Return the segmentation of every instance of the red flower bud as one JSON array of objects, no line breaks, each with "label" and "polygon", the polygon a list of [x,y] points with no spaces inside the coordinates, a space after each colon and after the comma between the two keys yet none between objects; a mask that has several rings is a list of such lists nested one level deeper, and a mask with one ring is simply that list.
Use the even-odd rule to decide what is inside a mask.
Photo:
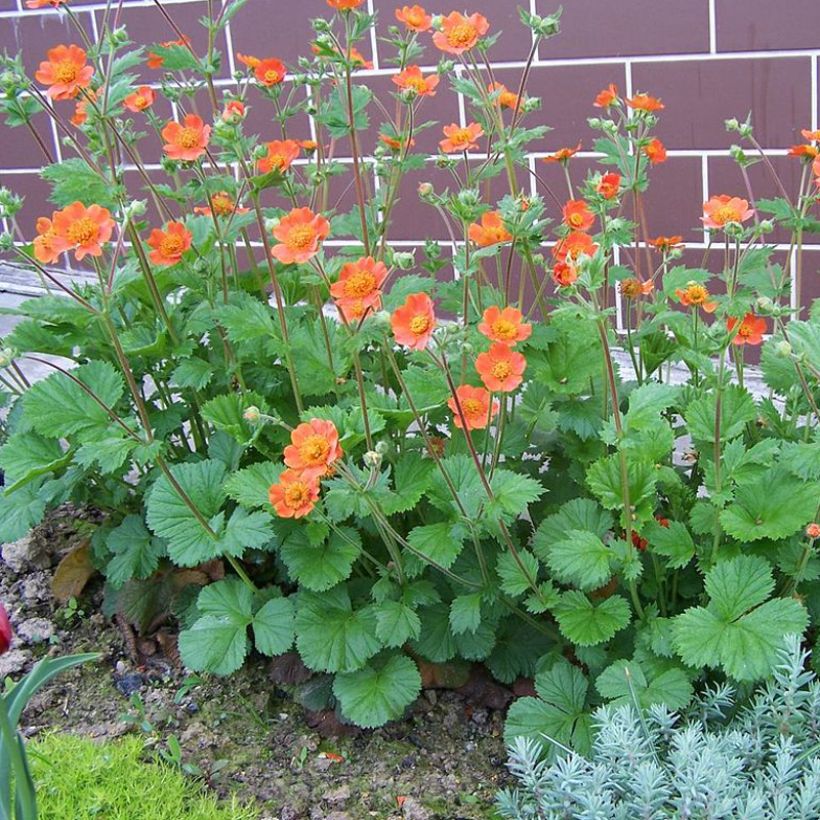
[{"label": "red flower bud", "polygon": [[1,603],[0,606],[0,656],[9,650],[12,638],[12,631],[9,619],[5,609]]}]

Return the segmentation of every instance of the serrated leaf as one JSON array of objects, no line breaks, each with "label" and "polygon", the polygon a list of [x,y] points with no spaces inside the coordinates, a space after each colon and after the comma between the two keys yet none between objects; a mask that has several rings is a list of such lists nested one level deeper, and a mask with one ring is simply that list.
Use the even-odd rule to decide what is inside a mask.
[{"label": "serrated leaf", "polygon": [[663,526],[658,522],[654,520],[647,523],[641,531],[641,536],[647,539],[649,551],[667,557],[669,568],[678,569],[685,567],[695,555],[695,546],[691,536],[685,525],[677,521],[670,521],[668,526]]},{"label": "serrated leaf", "polygon": [[549,554],[550,546],[564,538],[566,533],[571,530],[582,530],[592,532],[601,539],[612,529],[614,522],[610,513],[605,510],[593,499],[575,498],[562,505],[558,512],[544,519],[539,526],[533,539],[533,551],[545,562]]},{"label": "serrated leaf", "polygon": [[407,540],[410,545],[428,559],[447,569],[454,563],[461,551],[466,533],[461,525],[444,521],[433,524],[419,526],[410,531]]},{"label": "serrated leaf", "polygon": [[115,587],[119,587],[132,578],[143,579],[148,577],[156,570],[159,560],[165,553],[165,545],[163,541],[151,535],[140,516],[128,515],[119,526],[109,532],[106,538],[106,546],[114,554],[106,568],[105,572],[107,581]]},{"label": "serrated leaf", "polygon": [[247,444],[253,440],[261,428],[255,428],[243,418],[243,414],[251,406],[257,407],[264,413],[267,409],[267,403],[263,397],[253,392],[248,391],[243,393],[229,393],[215,397],[202,406],[202,417],[220,430],[224,430],[242,444]]},{"label": "serrated leaf", "polygon": [[474,633],[478,628],[481,622],[481,612],[482,592],[476,592],[458,596],[451,601],[449,618],[451,631],[456,635],[466,632]]},{"label": "serrated leaf", "polygon": [[[461,505],[468,516],[475,517],[482,504],[487,498],[474,464],[469,456],[463,455],[447,456],[439,462],[447,472],[459,498]],[[450,489],[438,469],[432,476],[428,497],[433,505],[446,512],[461,516],[461,511],[454,501]]]},{"label": "serrated leaf", "polygon": [[294,529],[280,544],[280,554],[290,573],[300,584],[310,590],[319,592],[327,590],[349,577],[355,562],[361,553],[361,539],[357,531],[349,527],[339,527],[330,533],[329,537],[313,544],[307,536],[304,528]]},{"label": "serrated leaf", "polygon": [[684,670],[679,668],[670,668],[649,680],[640,665],[634,661],[618,660],[603,671],[596,681],[596,687],[602,696],[614,706],[634,704],[633,694],[642,708],[646,709],[652,705],[661,703],[671,710],[680,710],[687,706],[691,699],[693,692],[690,682]]},{"label": "serrated leaf", "polygon": [[[728,441],[742,433],[746,424],[756,418],[756,410],[753,398],[748,391],[738,385],[730,385],[723,390],[720,419],[720,441]],[[693,400],[686,409],[684,413],[691,436],[698,441],[713,442],[716,434],[717,391],[713,391],[700,398]]]},{"label": "serrated leaf", "polygon": [[[603,506],[613,510],[623,510],[624,501],[620,460],[619,454],[614,454],[595,461],[587,470],[587,483],[593,494],[597,496]],[[639,458],[634,454],[629,457],[627,463],[627,481],[629,489],[629,500],[631,508],[638,517],[647,520],[651,518],[655,505],[655,486],[657,479],[657,472],[653,463]]]},{"label": "serrated leaf", "polygon": [[581,592],[573,590],[563,593],[560,600],[552,610],[557,620],[562,634],[574,643],[583,646],[591,646],[605,642],[628,625],[631,619],[630,606],[622,596],[616,595],[594,604]]},{"label": "serrated leaf", "polygon": [[525,569],[516,561],[512,553],[508,551],[499,554],[496,565],[496,570],[501,583],[501,590],[510,596],[518,596],[531,589],[529,578],[537,579],[539,568],[538,560],[527,550],[518,550],[518,556]]},{"label": "serrated leaf", "polygon": [[71,157],[62,160],[58,163],[45,167],[41,172],[42,178],[52,186],[49,199],[61,208],[78,200],[87,206],[96,204],[113,210],[116,206],[116,189],[109,184],[82,159],[77,157]]},{"label": "serrated leaf", "polygon": [[171,379],[174,385],[181,388],[191,388],[197,390],[201,390],[207,386],[214,373],[214,368],[208,361],[195,357],[189,357],[182,360],[172,372]]},{"label": "serrated leaf", "polygon": [[364,728],[375,728],[402,716],[404,711],[416,698],[421,690],[421,677],[415,663],[405,655],[394,655],[379,663],[373,662],[357,672],[337,674],[333,684],[333,691],[340,703],[343,715],[355,724]]},{"label": "serrated leaf", "polygon": [[139,447],[139,442],[132,438],[121,435],[116,435],[116,431],[112,431],[113,435],[82,444],[77,450],[75,456],[77,463],[90,469],[95,463],[99,466],[100,471],[104,473],[114,473],[121,469],[131,453]]},{"label": "serrated leaf", "polygon": [[40,476],[58,469],[70,462],[73,454],[64,452],[57,439],[44,437],[32,432],[23,432],[12,434],[0,449],[0,466],[5,474],[5,493],[15,489]]},{"label": "serrated leaf", "polygon": [[501,518],[509,521],[519,516],[526,510],[527,506],[539,498],[545,491],[538,481],[527,476],[510,470],[500,469],[495,472],[490,482],[494,498],[486,503],[487,516]]},{"label": "serrated leaf", "polygon": [[432,474],[435,466],[431,459],[423,459],[419,453],[407,453],[396,464],[393,469],[394,483],[393,493],[386,499],[382,506],[385,512],[390,515],[411,510],[417,505],[430,485]]},{"label": "serrated leaf", "polygon": [[225,482],[224,489],[228,496],[243,506],[252,509],[261,507],[266,508],[270,505],[268,493],[270,486],[276,483],[282,470],[280,466],[272,462],[261,462],[249,466],[231,474]]},{"label": "serrated leaf", "polygon": [[412,608],[402,601],[392,601],[388,600],[380,603],[376,610],[377,623],[376,634],[384,646],[392,648],[402,646],[409,640],[414,640],[419,637],[421,629],[421,622],[417,613]]},{"label": "serrated leaf", "polygon": [[579,530],[569,530],[562,539],[552,544],[548,551],[547,562],[554,576],[560,581],[573,584],[581,589],[587,590],[598,589],[611,578],[610,551],[595,533]]},{"label": "serrated leaf", "polygon": [[266,602],[256,613],[253,618],[253,630],[256,649],[266,655],[273,656],[287,652],[293,644],[295,633],[294,625],[295,613],[292,599],[283,597],[276,597]]}]

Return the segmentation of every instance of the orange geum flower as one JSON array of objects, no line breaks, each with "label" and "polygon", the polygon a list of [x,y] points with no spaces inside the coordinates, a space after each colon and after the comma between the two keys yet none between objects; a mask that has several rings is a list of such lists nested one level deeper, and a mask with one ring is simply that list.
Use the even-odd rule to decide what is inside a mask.
[{"label": "orange geum flower", "polygon": [[58,8],[67,2],[67,0],[27,0],[26,7],[30,9],[37,9],[49,6],[53,8]]},{"label": "orange geum flower", "polygon": [[53,214],[53,230],[75,250],[75,257],[79,262],[87,255],[98,257],[102,254],[102,244],[110,240],[115,224],[108,209],[95,204],[87,207],[79,200]]},{"label": "orange geum flower", "polygon": [[576,260],[581,255],[593,256],[597,250],[598,246],[593,242],[592,237],[581,231],[573,231],[560,240],[552,249],[553,256],[557,261]]},{"label": "orange geum flower", "polygon": [[87,63],[87,56],[85,50],[76,45],[58,45],[47,52],[47,60],[41,62],[39,68],[34,74],[37,81],[48,87],[47,94],[53,100],[66,100],[75,98],[79,93],[81,89],[88,88],[95,69]]},{"label": "orange geum flower", "polygon": [[602,175],[596,187],[596,192],[606,199],[612,199],[616,197],[620,190],[621,176],[613,172],[609,172]]},{"label": "orange geum flower", "polygon": [[710,295],[708,289],[702,284],[695,281],[689,281],[685,289],[675,289],[675,295],[683,305],[689,307],[702,307],[705,312],[709,313],[713,313],[717,307],[717,302],[710,300]]},{"label": "orange geum flower", "polygon": [[583,200],[569,200],[563,207],[562,212],[564,224],[575,230],[586,231],[594,224],[595,218],[594,214],[590,212],[587,203]]},{"label": "orange geum flower", "polygon": [[400,138],[387,134],[381,133],[379,135],[379,140],[393,150],[398,151],[406,147],[413,147],[415,144],[415,139],[411,137],[408,145],[406,137]]},{"label": "orange geum flower", "polygon": [[820,155],[820,147],[810,144],[800,144],[791,147],[788,152],[788,156],[805,158],[812,160]]},{"label": "orange geum flower", "polygon": [[206,151],[209,141],[211,127],[205,124],[201,118],[194,114],[187,114],[184,119],[182,124],[174,121],[168,122],[161,131],[161,135],[165,142],[163,146],[165,153],[170,159],[184,161],[194,161],[200,158]]},{"label": "orange geum flower", "polygon": [[820,130],[801,129],[801,133],[804,138],[809,141],[820,141]]},{"label": "orange geum flower", "polygon": [[405,25],[409,30],[421,33],[429,30],[432,25],[432,15],[428,14],[422,6],[416,4],[412,6],[406,5],[399,9],[395,9],[395,16],[397,20]]},{"label": "orange geum flower", "polygon": [[404,91],[409,90],[415,91],[418,96],[434,96],[440,79],[436,74],[423,75],[419,66],[413,65],[406,68],[392,78],[392,82]]},{"label": "orange geum flower", "polygon": [[285,264],[301,264],[307,262],[319,252],[321,243],[330,233],[330,223],[323,215],[315,214],[308,206],[294,209],[282,218],[273,230],[273,235],[279,242],[272,248],[271,253],[277,260]]},{"label": "orange geum flower", "polygon": [[57,234],[51,219],[40,217],[35,224],[38,235],[33,241],[34,257],[43,264],[53,264],[57,262],[61,254],[70,247],[69,242],[63,237]]},{"label": "orange geum flower", "polygon": [[296,140],[289,139],[287,140],[276,140],[265,143],[267,154],[258,160],[257,166],[260,173],[270,173],[274,171],[283,174],[289,169],[293,161],[299,156],[300,146]]},{"label": "orange geum flower", "polygon": [[248,55],[237,52],[236,55],[237,60],[244,65],[252,70],[256,68],[262,63],[262,59],[252,55]]},{"label": "orange geum flower", "polygon": [[653,291],[654,287],[653,281],[649,280],[642,282],[635,278],[628,278],[621,281],[619,287],[622,296],[628,299],[636,299],[643,295],[647,295]]},{"label": "orange geum flower", "polygon": [[479,147],[477,140],[484,135],[483,128],[478,123],[470,123],[464,128],[454,123],[443,127],[443,132],[446,138],[439,142],[440,150],[445,153],[449,153],[473,150]]},{"label": "orange geum flower", "polygon": [[379,309],[381,302],[381,289],[389,273],[383,262],[377,262],[373,257],[363,257],[357,261],[345,264],[341,269],[338,280],[331,286],[330,293],[338,305],[345,309],[345,314],[352,313],[359,313],[358,319],[362,316],[367,308]]},{"label": "orange geum flower", "polygon": [[572,264],[566,262],[558,261],[553,267],[551,275],[553,282],[559,287],[569,287],[577,281],[578,275],[576,267]]},{"label": "orange geum flower", "polygon": [[628,106],[634,110],[649,112],[653,112],[664,109],[664,104],[659,99],[647,94],[640,93],[626,100]]},{"label": "orange geum flower", "polygon": [[135,113],[143,111],[152,106],[156,98],[156,93],[151,87],[143,85],[139,87],[136,91],[126,96],[123,101],[124,107],[128,110]]},{"label": "orange geum flower", "polygon": [[236,123],[245,117],[245,104],[240,100],[228,100],[221,114],[221,119],[223,122]]},{"label": "orange geum flower", "polygon": [[391,316],[391,327],[397,343],[412,350],[422,350],[426,348],[436,326],[436,320],[433,303],[429,296],[425,293],[415,293],[409,295],[403,305],[396,309]]},{"label": "orange geum flower", "polygon": [[808,538],[812,539],[816,539],[820,538],[820,523],[812,522],[806,526],[805,533]]},{"label": "orange geum flower", "polygon": [[512,347],[530,337],[532,330],[532,325],[523,321],[523,315],[521,311],[513,307],[490,306],[483,312],[482,321],[478,326],[478,331],[491,341],[501,343],[507,346]]},{"label": "orange geum flower", "polygon": [[238,208],[233,198],[228,192],[222,191],[211,195],[210,200],[210,206],[198,206],[193,209],[194,213],[209,216],[228,217],[235,213],[247,213],[249,208],[239,207]]},{"label": "orange geum flower", "polygon": [[153,249],[149,255],[150,261],[156,265],[168,266],[178,264],[181,260],[183,253],[190,249],[192,242],[192,235],[181,222],[167,222],[165,230],[153,229],[147,241],[148,246]]},{"label": "orange geum flower", "polygon": [[363,4],[366,0],[327,0],[327,4],[334,9],[343,11],[356,9]]},{"label": "orange geum flower", "polygon": [[297,519],[303,517],[312,511],[319,497],[319,484],[317,479],[307,479],[299,472],[292,470],[284,470],[279,478],[279,483],[269,486],[269,502],[280,517]]},{"label": "orange geum flower", "polygon": [[474,242],[480,247],[486,247],[497,244],[508,242],[512,240],[512,235],[506,228],[498,211],[489,211],[482,214],[480,223],[470,223],[468,231],[469,239]]},{"label": "orange geum flower", "polygon": [[[148,50],[147,67],[153,69],[158,69],[162,67],[164,63],[164,59],[162,56]],[[184,37],[178,40],[161,42],[159,45],[164,48],[168,48],[172,46],[178,46],[183,47],[189,45],[190,41],[188,37]]]},{"label": "orange geum flower", "polygon": [[667,158],[667,152],[665,147],[661,140],[657,138],[653,138],[648,144],[642,147],[642,151],[648,158],[651,164],[654,165],[664,162]]},{"label": "orange geum flower", "polygon": [[700,218],[705,228],[723,229],[727,223],[741,223],[753,217],[755,211],[750,208],[748,202],[744,199],[723,194],[711,197],[703,206],[704,216]]},{"label": "orange geum flower", "polygon": [[486,34],[489,29],[489,23],[483,15],[476,13],[467,16],[455,11],[443,18],[440,30],[433,34],[433,42],[436,47],[447,53],[459,55],[474,48],[482,36]]},{"label": "orange geum flower", "polygon": [[614,102],[618,100],[618,91],[617,87],[614,83],[610,83],[608,87],[599,92],[595,99],[593,104],[595,107],[604,108],[611,106]]},{"label": "orange geum flower", "polygon": [[257,80],[263,85],[270,87],[279,84],[284,81],[286,74],[286,66],[279,60],[274,58],[262,59],[258,64],[253,67],[253,73]]},{"label": "orange geum flower", "polygon": [[334,463],[343,457],[343,450],[339,442],[338,432],[332,421],[314,418],[307,422],[299,424],[291,433],[291,444],[284,448],[284,460],[287,467],[299,472],[304,479],[309,480],[322,478],[332,473]]},{"label": "orange geum flower", "polygon": [[739,346],[747,344],[755,346],[760,345],[763,340],[763,335],[767,329],[767,324],[764,318],[757,316],[753,313],[747,313],[738,325],[738,319],[734,317],[727,318],[727,328],[730,333],[734,333],[732,340],[733,344]]},{"label": "orange geum flower", "polygon": [[486,389],[467,385],[462,385],[456,389],[456,395],[448,399],[448,405],[454,415],[455,426],[460,429],[466,428],[469,430],[486,428],[489,422],[498,412],[500,405],[498,400],[491,400],[491,394]]},{"label": "orange geum flower", "polygon": [[549,163],[554,162],[565,163],[569,161],[582,147],[581,141],[573,148],[567,147],[559,148],[556,152],[549,154],[543,158],[542,162]]},{"label": "orange geum flower", "polygon": [[485,387],[491,392],[510,392],[514,390],[521,384],[526,366],[526,359],[522,354],[515,352],[506,344],[498,342],[490,347],[489,351],[480,353],[476,359],[475,366]]},{"label": "orange geum flower", "polygon": [[678,235],[668,236],[659,235],[653,239],[649,239],[649,244],[656,250],[662,253],[667,253],[672,250],[678,248],[683,247],[682,240],[682,236]]},{"label": "orange geum flower", "polygon": [[75,109],[74,113],[69,121],[78,128],[87,121],[88,115],[88,108],[89,104],[97,99],[99,95],[94,90],[89,89],[85,91],[86,96],[78,100],[75,105]]},{"label": "orange geum flower", "polygon": [[507,108],[513,110],[517,110],[520,104],[520,98],[515,92],[511,91],[502,83],[495,82],[488,85],[488,92],[491,94],[497,93],[498,95],[496,102],[501,109]]}]

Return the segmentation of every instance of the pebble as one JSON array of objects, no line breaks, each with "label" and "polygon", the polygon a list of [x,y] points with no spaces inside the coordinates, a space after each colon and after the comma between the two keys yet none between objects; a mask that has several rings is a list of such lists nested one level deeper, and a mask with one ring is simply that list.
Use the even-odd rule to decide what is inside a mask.
[{"label": "pebble", "polygon": [[16,632],[25,643],[32,644],[37,644],[47,642],[54,636],[55,630],[55,626],[50,620],[43,618],[30,618],[21,622],[16,628]]},{"label": "pebble", "polygon": [[345,784],[325,794],[322,798],[330,805],[342,804],[349,800],[351,795],[351,791],[349,786]]},{"label": "pebble", "polygon": [[22,672],[31,659],[33,654],[28,650],[20,649],[14,649],[0,656],[0,683],[8,676]]},{"label": "pebble", "polygon": [[2,548],[2,559],[14,573],[21,574],[32,566],[42,570],[50,567],[51,562],[46,541],[29,534],[16,541],[4,544]]},{"label": "pebble", "polygon": [[408,796],[404,801],[401,808],[402,814],[408,820],[431,820],[434,815],[413,797]]}]

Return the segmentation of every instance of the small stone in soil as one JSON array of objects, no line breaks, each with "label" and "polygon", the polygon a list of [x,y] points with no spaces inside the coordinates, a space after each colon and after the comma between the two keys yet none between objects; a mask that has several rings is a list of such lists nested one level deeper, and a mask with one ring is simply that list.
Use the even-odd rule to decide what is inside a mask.
[{"label": "small stone in soil", "polygon": [[43,539],[38,538],[36,534],[29,534],[16,541],[4,544],[2,548],[2,559],[14,573],[21,574],[32,566],[42,570],[50,567],[51,561],[48,550],[47,542]]},{"label": "small stone in soil", "polygon": [[32,653],[28,650],[18,649],[14,649],[0,656],[0,682],[8,676],[22,672],[32,657]]},{"label": "small stone in soil", "polygon": [[43,618],[30,618],[20,623],[16,628],[16,632],[23,641],[29,644],[34,644],[43,643],[49,641],[55,632],[55,627],[53,623],[47,619]]},{"label": "small stone in soil", "polygon": [[128,673],[121,676],[114,675],[114,682],[115,686],[120,693],[127,698],[141,689],[144,683],[143,677],[138,673]]}]

